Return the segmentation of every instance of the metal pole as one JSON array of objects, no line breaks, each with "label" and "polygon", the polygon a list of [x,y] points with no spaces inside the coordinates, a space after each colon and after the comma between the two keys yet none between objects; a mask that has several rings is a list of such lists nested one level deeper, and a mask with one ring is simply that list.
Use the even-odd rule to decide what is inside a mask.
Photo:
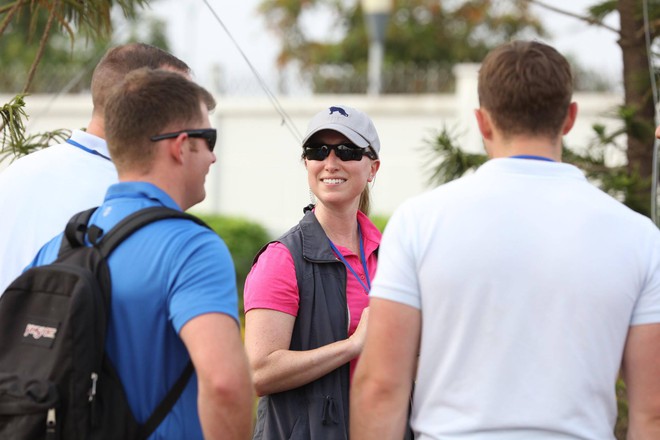
[{"label": "metal pole", "polygon": [[659,183],[658,178],[658,169],[660,165],[658,161],[658,151],[659,143],[657,139],[654,142],[652,159],[653,163],[652,174],[651,201],[651,218],[656,225],[656,226],[660,227],[660,221],[658,218],[658,208],[657,204],[658,200],[658,187]]},{"label": "metal pole", "polygon": [[384,47],[385,35],[389,14],[385,12],[378,12],[376,13],[369,13],[365,14],[365,18],[369,35],[368,76],[368,84],[367,91],[369,95],[380,95],[382,91],[382,68],[384,53]]},{"label": "metal pole", "polygon": [[368,69],[368,86],[367,93],[372,96],[380,95],[382,91],[382,63],[384,51],[382,42],[378,41],[372,41],[369,46]]}]

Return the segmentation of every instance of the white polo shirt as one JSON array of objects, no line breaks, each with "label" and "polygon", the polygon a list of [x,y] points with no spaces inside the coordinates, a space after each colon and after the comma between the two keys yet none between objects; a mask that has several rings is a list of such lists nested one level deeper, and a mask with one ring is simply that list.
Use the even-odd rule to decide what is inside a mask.
[{"label": "white polo shirt", "polygon": [[403,204],[389,220],[381,243],[378,272],[369,295],[404,303],[422,311],[421,344],[411,423],[417,439],[488,440],[612,439],[617,410],[615,387],[629,326],[660,322],[660,232],[648,218],[634,212],[587,182],[580,170],[568,164],[524,159],[505,158],[490,160],[471,175],[442,186]]},{"label": "white polo shirt", "polygon": [[18,159],[0,173],[0,259],[0,295],[30,262],[43,244],[62,231],[72,215],[82,210],[100,205],[103,201],[107,188],[118,181],[116,169],[110,160],[105,140],[79,130],[74,130],[70,139],[74,144],[67,142],[40,150]]}]

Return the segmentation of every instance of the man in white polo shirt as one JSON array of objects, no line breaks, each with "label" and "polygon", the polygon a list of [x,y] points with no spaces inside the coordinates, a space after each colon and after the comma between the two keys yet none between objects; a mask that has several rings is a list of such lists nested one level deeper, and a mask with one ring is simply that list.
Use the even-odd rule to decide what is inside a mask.
[{"label": "man in white polo shirt", "polygon": [[472,174],[405,202],[390,219],[381,242],[378,271],[370,295],[370,315],[365,346],[355,374],[351,396],[351,438],[363,440],[403,438],[411,386],[415,382],[411,423],[416,439],[471,440],[612,440],[617,411],[615,384],[621,370],[627,387],[629,406],[629,438],[660,439],[660,230],[647,218],[631,210],[590,184],[578,168],[561,162],[562,138],[572,127],[578,110],[572,99],[572,77],[569,64],[556,50],[542,43],[518,41],[506,44],[489,53],[481,66],[478,85],[480,106],[475,115],[490,159]]},{"label": "man in white polo shirt", "polygon": [[105,111],[106,99],[112,87],[119,83],[129,72],[143,67],[170,69],[189,77],[190,69],[184,62],[169,53],[151,45],[139,43],[131,43],[110,49],[100,61],[94,71],[91,86],[93,112],[86,130],[73,130],[71,137],[63,144],[55,145],[20,158],[0,173],[0,206],[3,214],[0,218],[0,295],[23,270],[43,244],[62,231],[72,215],[85,209],[101,204],[108,187],[118,181],[117,173],[107,149],[103,119]]}]

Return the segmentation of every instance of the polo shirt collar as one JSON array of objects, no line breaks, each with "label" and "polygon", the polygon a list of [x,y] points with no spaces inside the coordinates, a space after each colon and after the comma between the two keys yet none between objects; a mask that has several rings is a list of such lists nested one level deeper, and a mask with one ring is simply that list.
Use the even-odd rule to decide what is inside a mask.
[{"label": "polo shirt collar", "polygon": [[72,131],[70,138],[73,141],[84,146],[89,149],[96,151],[103,156],[110,157],[110,154],[107,146],[107,142],[102,138],[91,134],[82,130],[76,130],[78,129]]},{"label": "polo shirt collar", "polygon": [[505,157],[490,159],[476,170],[476,174],[499,173],[503,173],[523,175],[528,175],[534,177],[568,178],[586,181],[584,173],[578,168],[568,163]]},{"label": "polo shirt collar", "polygon": [[382,234],[378,229],[364,213],[358,210],[357,219],[360,226],[363,237],[365,255],[368,256],[378,249],[381,239]]},{"label": "polo shirt collar", "polygon": [[182,210],[174,200],[164,191],[152,183],[137,181],[132,181],[128,182],[121,182],[110,186],[105,197],[106,202],[119,198],[150,199],[166,207],[181,211]]}]

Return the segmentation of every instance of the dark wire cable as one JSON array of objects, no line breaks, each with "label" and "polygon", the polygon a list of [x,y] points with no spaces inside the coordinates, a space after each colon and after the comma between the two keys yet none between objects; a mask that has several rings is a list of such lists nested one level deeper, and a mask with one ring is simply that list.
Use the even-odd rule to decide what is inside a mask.
[{"label": "dark wire cable", "polygon": [[[652,90],[652,94],[655,112],[655,126],[660,126],[660,118],[658,114],[658,93],[656,81],[654,65],[652,57],[650,32],[648,8],[648,0],[643,0],[643,13],[645,36],[651,86]],[[656,138],[653,145],[652,174],[651,199],[651,217],[654,223],[660,227],[658,220],[658,210],[657,206],[658,190],[658,154],[659,142]]]},{"label": "dark wire cable", "polygon": [[302,136],[293,122],[276,97],[271,91],[259,73],[234,38],[231,33],[207,0],[203,0],[203,1],[211,12],[219,24],[228,36],[243,58],[256,78],[259,84],[266,94],[271,103],[282,119],[281,124],[286,126],[299,144],[302,142]]}]

